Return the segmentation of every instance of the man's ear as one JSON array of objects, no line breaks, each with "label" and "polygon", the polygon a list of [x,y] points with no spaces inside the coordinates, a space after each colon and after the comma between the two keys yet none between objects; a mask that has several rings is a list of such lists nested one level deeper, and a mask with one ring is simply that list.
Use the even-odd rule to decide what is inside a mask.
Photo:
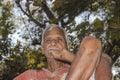
[{"label": "man's ear", "polygon": [[70,41],[67,46],[68,48],[69,51],[71,47],[71,45]]}]

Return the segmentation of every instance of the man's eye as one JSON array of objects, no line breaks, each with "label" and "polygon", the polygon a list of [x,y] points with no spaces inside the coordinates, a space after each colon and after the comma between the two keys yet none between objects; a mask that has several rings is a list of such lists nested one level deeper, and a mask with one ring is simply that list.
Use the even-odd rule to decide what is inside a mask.
[{"label": "man's eye", "polygon": [[59,42],[63,41],[63,39],[59,38],[56,40]]},{"label": "man's eye", "polygon": [[64,41],[61,39],[59,39],[59,41]]},{"label": "man's eye", "polygon": [[44,41],[47,42],[47,43],[51,41],[52,40],[48,39]]}]

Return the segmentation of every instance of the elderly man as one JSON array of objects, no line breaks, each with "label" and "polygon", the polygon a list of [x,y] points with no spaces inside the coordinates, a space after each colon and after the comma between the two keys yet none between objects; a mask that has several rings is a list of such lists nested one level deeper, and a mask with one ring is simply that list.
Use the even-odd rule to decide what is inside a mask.
[{"label": "elderly man", "polygon": [[[76,55],[75,55],[69,51],[69,50],[71,46],[67,38],[67,33],[64,31],[65,30],[57,25],[53,24],[49,27],[46,27],[45,31],[43,32],[42,39],[41,48],[43,53],[47,58],[48,65],[47,69],[43,68],[43,69],[39,71],[35,70],[28,70],[13,79],[16,80],[111,80],[112,76],[111,69],[111,59],[108,55],[101,53],[102,48],[101,43],[99,40],[92,37],[85,37],[81,43]],[[71,63],[71,67],[70,65]]]}]

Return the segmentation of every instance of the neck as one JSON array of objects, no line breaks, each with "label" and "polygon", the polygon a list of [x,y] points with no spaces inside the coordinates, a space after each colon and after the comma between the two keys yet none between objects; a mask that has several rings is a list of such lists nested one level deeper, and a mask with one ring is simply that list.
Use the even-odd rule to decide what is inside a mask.
[{"label": "neck", "polygon": [[47,59],[48,64],[48,68],[47,66],[48,70],[49,70],[53,72],[54,71],[59,68],[63,67],[64,65],[64,63],[60,61],[53,59]]}]

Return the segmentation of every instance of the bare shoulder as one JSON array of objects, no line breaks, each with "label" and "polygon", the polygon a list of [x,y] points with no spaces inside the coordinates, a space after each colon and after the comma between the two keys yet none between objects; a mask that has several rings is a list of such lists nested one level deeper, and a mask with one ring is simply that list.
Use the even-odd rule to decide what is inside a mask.
[{"label": "bare shoulder", "polygon": [[108,54],[102,53],[101,59],[99,64],[96,69],[95,76],[95,80],[112,80],[112,68],[111,70],[112,66],[112,60],[110,56]]},{"label": "bare shoulder", "polygon": [[101,60],[107,62],[107,63],[112,64],[112,59],[108,54],[104,53],[102,53]]}]

